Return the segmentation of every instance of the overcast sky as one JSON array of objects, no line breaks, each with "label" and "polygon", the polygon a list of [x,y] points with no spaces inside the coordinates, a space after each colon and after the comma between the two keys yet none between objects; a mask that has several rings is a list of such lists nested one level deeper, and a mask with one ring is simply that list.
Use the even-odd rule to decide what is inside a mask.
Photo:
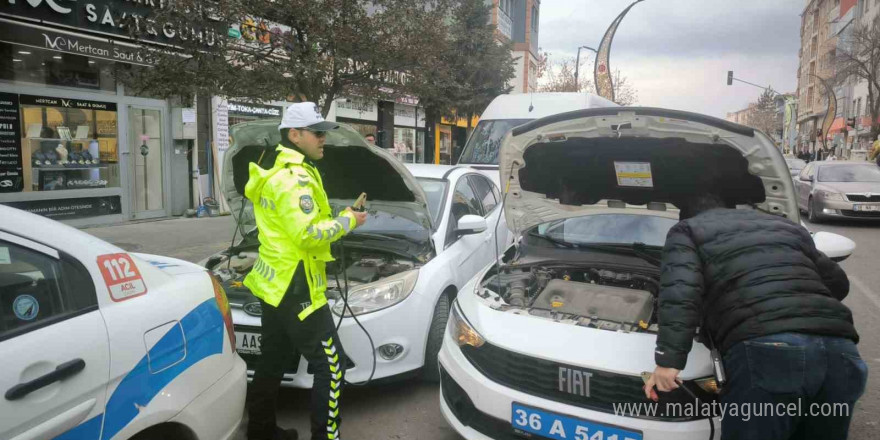
[{"label": "overcast sky", "polygon": [[[620,25],[612,45],[610,65],[629,78],[638,91],[639,105],[664,107],[698,112],[723,117],[729,112],[745,108],[749,102],[757,99],[761,92],[758,88],[735,82],[733,86],[726,86],[727,70],[733,70],[735,77],[758,84],[771,85],[777,91],[794,92],[797,85],[800,13],[805,5],[805,0],[646,0],[633,8]],[[539,46],[553,56],[574,57],[578,46],[585,45],[597,48],[609,24],[633,0],[541,0]],[[585,50],[581,51],[582,68],[592,61],[593,53]],[[587,68],[587,76],[592,78],[592,68]]]}]

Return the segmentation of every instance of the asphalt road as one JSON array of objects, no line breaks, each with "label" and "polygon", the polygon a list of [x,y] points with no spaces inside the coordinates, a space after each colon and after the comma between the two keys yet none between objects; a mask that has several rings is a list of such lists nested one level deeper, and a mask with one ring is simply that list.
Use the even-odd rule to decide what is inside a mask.
[{"label": "asphalt road", "polygon": [[850,293],[844,302],[852,311],[855,324],[861,339],[858,347],[862,358],[868,364],[869,376],[865,393],[856,406],[849,439],[863,440],[880,438],[880,360],[880,223],[865,223],[849,221],[808,225],[812,232],[825,231],[843,235],[856,242],[857,248],[853,255],[841,264],[849,276],[851,288]]},{"label": "asphalt road", "polygon": [[[842,264],[851,279],[851,293],[843,302],[852,309],[857,328],[861,336],[859,349],[870,370],[867,390],[855,408],[850,438],[857,440],[880,439],[880,348],[880,243],[880,224],[846,223],[810,225],[811,230],[833,232],[849,237],[857,243],[857,249],[853,256]],[[438,387],[415,380],[409,380],[396,383],[346,388],[343,398],[343,420],[341,432],[344,438],[383,440],[388,439],[455,440],[461,438],[447,425],[440,412]],[[227,246],[232,232],[233,223],[230,216],[217,218],[167,220],[88,229],[86,231],[112,242],[129,251],[163,254],[191,261],[197,261]],[[283,389],[279,397],[278,421],[281,426],[298,429],[302,437],[309,432],[308,409],[308,391]],[[237,439],[245,439],[242,431]]]}]

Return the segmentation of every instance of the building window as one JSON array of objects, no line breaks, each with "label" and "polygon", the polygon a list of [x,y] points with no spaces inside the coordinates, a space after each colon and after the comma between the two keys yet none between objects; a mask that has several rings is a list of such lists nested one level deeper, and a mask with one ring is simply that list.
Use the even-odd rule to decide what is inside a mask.
[{"label": "building window", "polygon": [[539,11],[537,6],[533,6],[532,8],[531,21],[531,26],[532,32],[538,32],[539,20]]},{"label": "building window", "polygon": [[859,117],[862,115],[862,98],[859,98],[857,102],[856,113],[854,116]]},{"label": "building window", "polygon": [[499,9],[503,12],[509,17],[512,17],[512,4],[513,0],[499,0]]}]

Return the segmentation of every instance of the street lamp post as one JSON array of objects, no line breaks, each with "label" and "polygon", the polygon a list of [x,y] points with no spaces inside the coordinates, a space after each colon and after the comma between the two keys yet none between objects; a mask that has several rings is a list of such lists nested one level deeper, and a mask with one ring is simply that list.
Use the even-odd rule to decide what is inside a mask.
[{"label": "street lamp post", "polygon": [[579,65],[580,53],[581,49],[587,49],[592,51],[598,55],[598,51],[596,49],[586,46],[582,46],[578,48],[576,64],[576,68],[574,78],[575,93],[579,91],[578,87]]}]

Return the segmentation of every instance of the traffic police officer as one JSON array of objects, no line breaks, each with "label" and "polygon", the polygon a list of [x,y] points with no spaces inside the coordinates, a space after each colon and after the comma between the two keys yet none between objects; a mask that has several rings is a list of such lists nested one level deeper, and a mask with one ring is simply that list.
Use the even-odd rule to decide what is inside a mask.
[{"label": "traffic police officer", "polygon": [[276,426],[276,400],[284,368],[304,356],[315,372],[310,405],[312,439],[338,439],[339,419],[339,398],[344,379],[344,356],[326,299],[326,262],[332,261],[330,244],[364,223],[367,214],[347,209],[334,218],[315,162],[323,158],[323,148],[327,131],[338,129],[336,124],[325,121],[313,102],[291,104],[285,111],[279,129],[282,136],[274,166],[267,170],[251,163],[245,195],[253,203],[260,244],[259,256],[244,283],[260,301],[262,308],[261,356],[254,375],[249,397],[249,419],[247,433],[249,440],[297,439],[296,430],[285,431]]}]

